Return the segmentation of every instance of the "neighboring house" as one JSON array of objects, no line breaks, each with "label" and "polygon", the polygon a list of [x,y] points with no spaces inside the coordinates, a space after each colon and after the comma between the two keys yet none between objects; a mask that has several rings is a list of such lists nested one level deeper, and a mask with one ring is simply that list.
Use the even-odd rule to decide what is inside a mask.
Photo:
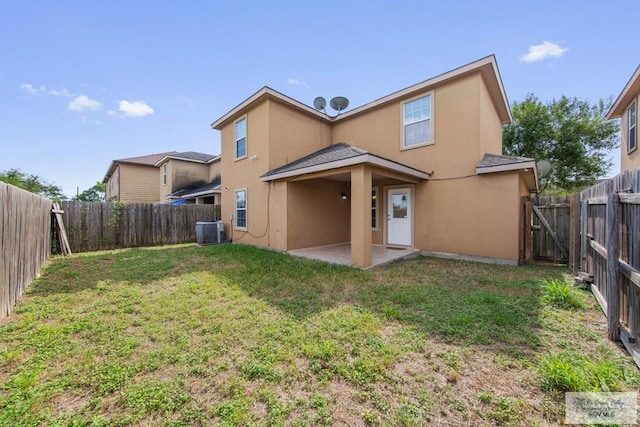
[{"label": "neighboring house", "polygon": [[351,264],[360,267],[372,266],[371,244],[420,249],[424,254],[448,256],[514,264],[523,258],[527,229],[522,201],[537,190],[537,169],[532,159],[502,156],[502,126],[512,121],[511,114],[494,56],[489,56],[333,117],[327,115],[267,87],[260,90],[214,122],[211,127],[221,131],[222,212],[227,238],[249,244],[283,251],[349,242],[351,246]]},{"label": "neighboring house", "polygon": [[640,168],[640,153],[638,150],[638,142],[637,117],[639,105],[638,105],[640,93],[640,65],[635,71],[630,79],[607,114],[607,119],[621,119],[621,170]]},{"label": "neighboring house", "polygon": [[166,152],[157,154],[113,160],[103,180],[106,185],[106,198],[108,201],[156,203],[160,202],[160,187],[158,179],[158,169],[154,164],[168,155],[176,153],[174,152]]},{"label": "neighboring house", "polygon": [[221,157],[208,154],[195,152],[169,153],[154,164],[159,170],[160,200],[165,203],[220,204],[220,171]]}]

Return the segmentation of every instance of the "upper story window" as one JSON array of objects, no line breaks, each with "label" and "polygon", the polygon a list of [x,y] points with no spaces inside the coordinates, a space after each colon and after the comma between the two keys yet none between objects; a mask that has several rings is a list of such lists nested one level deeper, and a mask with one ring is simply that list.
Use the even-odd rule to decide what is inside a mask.
[{"label": "upper story window", "polygon": [[635,151],[637,147],[636,116],[636,102],[634,101],[631,105],[628,110],[628,132],[627,145],[628,145],[627,149],[628,153]]},{"label": "upper story window", "polygon": [[235,229],[247,229],[247,193],[246,189],[245,189],[235,191],[235,206],[236,216]]},{"label": "upper story window", "polygon": [[431,107],[431,95],[428,95],[409,101],[403,104],[403,127],[402,144],[403,148],[407,148],[419,145],[428,144],[432,142]]},{"label": "upper story window", "polygon": [[235,158],[239,159],[243,158],[247,156],[246,119],[244,116],[243,118],[235,122]]},{"label": "upper story window", "polygon": [[165,162],[162,167],[162,177],[163,185],[167,185],[167,165]]}]

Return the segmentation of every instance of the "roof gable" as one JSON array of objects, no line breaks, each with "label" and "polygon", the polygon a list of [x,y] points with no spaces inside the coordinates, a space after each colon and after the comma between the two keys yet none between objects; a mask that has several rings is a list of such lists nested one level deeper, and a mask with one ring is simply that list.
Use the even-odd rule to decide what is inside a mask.
[{"label": "roof gable", "polygon": [[365,112],[389,102],[412,96],[431,89],[454,79],[473,73],[480,72],[488,88],[495,107],[503,124],[509,124],[512,119],[511,113],[494,54],[486,57],[390,94],[334,117],[331,117],[268,87],[264,87],[215,121],[210,125],[214,129],[220,130],[226,124],[243,114],[255,105],[268,99],[277,101],[310,115],[329,122],[337,122]]},{"label": "roof gable", "polygon": [[158,167],[170,159],[180,160],[184,161],[207,164],[212,162],[221,157],[209,154],[196,152],[192,151],[186,152],[174,152],[167,155],[158,160],[154,165]]}]

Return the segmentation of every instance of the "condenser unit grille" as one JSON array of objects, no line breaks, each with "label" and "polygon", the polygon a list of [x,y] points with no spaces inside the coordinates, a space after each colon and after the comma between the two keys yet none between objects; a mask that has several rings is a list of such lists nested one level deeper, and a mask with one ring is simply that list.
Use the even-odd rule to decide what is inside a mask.
[{"label": "condenser unit grille", "polygon": [[205,245],[218,244],[224,242],[223,232],[224,234],[224,226],[222,221],[216,221],[212,222],[196,222],[196,243],[200,245]]}]

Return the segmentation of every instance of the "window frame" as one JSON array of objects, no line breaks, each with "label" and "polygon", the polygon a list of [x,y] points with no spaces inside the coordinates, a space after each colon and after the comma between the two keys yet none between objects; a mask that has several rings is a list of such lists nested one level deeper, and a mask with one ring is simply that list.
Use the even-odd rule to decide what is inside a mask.
[{"label": "window frame", "polygon": [[167,177],[168,173],[167,167],[167,163],[164,163],[162,166],[162,175],[163,185],[167,186],[168,181]]},{"label": "window frame", "polygon": [[[627,148],[627,155],[637,150],[637,144],[638,146],[637,137],[637,102],[635,99],[628,108],[627,111]],[[631,117],[632,113],[634,117],[634,122],[632,127],[631,123]],[[633,148],[631,145],[631,138],[633,134]]]},{"label": "window frame", "polygon": [[[234,225],[234,229],[238,230],[247,231],[248,211],[248,207],[247,203],[248,199],[247,194],[247,188],[240,188],[235,190],[234,191],[234,212],[235,218]],[[244,226],[238,226],[238,211],[243,209],[245,213],[244,218],[245,223]],[[240,192],[244,192],[244,196],[245,206],[246,207],[238,209],[238,193],[242,193]]]},{"label": "window frame", "polygon": [[[372,186],[372,194],[371,198],[372,202],[371,210],[372,216],[372,231],[379,231],[380,209],[379,210],[380,200],[380,194],[378,186]],[[375,211],[375,217],[373,216]],[[375,223],[373,222],[375,218]]]},{"label": "window frame", "polygon": [[[433,127],[434,117],[433,104],[434,94],[432,90],[409,99],[402,101],[400,111],[401,127],[400,131],[401,135],[400,142],[400,150],[406,150],[435,144],[434,143],[434,125]],[[429,121],[429,127],[430,139],[429,141],[411,145],[406,145],[405,136],[407,123],[405,123],[405,106],[410,103],[423,98],[429,97],[429,110],[430,114],[428,119],[424,119]],[[418,123],[418,122],[409,123],[409,124]]]},{"label": "window frame", "polygon": [[[247,158],[248,146],[247,141],[248,143],[248,135],[247,116],[245,115],[234,121],[234,160],[241,160]],[[237,128],[238,124],[244,120],[244,137],[238,138],[237,132]],[[244,138],[244,155],[238,157],[238,142]]]}]

